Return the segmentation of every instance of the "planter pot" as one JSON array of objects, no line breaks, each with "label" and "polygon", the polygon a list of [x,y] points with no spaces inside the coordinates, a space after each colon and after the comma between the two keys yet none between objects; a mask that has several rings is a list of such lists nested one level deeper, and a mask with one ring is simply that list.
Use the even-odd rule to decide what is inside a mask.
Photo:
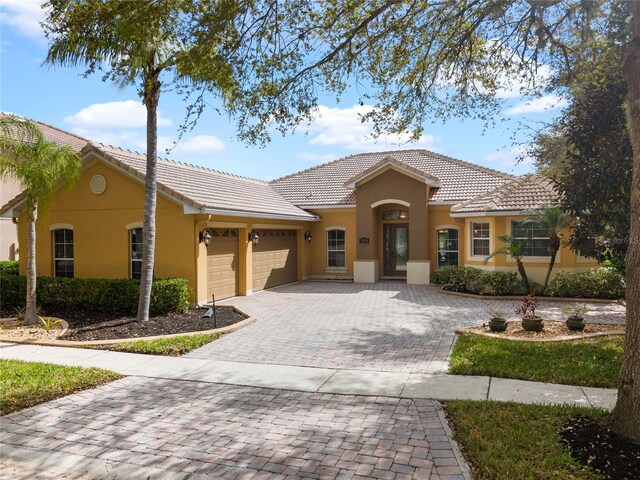
[{"label": "planter pot", "polygon": [[586,323],[584,319],[585,318],[575,317],[571,317],[566,320],[566,324],[569,330],[574,331],[583,331],[585,327]]},{"label": "planter pot", "polygon": [[526,331],[543,331],[544,325],[543,318],[538,316],[529,316],[522,318],[522,328]]},{"label": "planter pot", "polygon": [[491,331],[496,332],[502,332],[506,331],[507,327],[507,323],[505,319],[499,318],[491,318],[489,322],[489,327]]}]

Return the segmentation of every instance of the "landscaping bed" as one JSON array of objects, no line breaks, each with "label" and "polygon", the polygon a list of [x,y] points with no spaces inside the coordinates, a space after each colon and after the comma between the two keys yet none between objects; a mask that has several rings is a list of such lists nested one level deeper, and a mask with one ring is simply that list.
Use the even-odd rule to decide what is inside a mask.
[{"label": "landscaping bed", "polygon": [[450,374],[477,375],[592,387],[616,388],[622,361],[624,336],[620,335],[593,337],[576,340],[557,342],[526,342],[502,339],[470,334],[462,334],[455,343],[451,357]]},{"label": "landscaping bed", "polygon": [[575,338],[590,336],[597,334],[624,334],[625,330],[625,326],[620,324],[609,324],[587,323],[583,331],[573,331],[568,329],[565,321],[544,320],[544,329],[541,331],[526,331],[522,328],[520,320],[507,322],[507,330],[504,332],[492,332],[487,323],[480,326],[470,327],[459,329],[459,332],[472,333],[486,335],[498,338],[511,339],[552,340],[562,340],[568,337]]},{"label": "landscaping bed", "polygon": [[71,367],[42,363],[0,359],[0,416],[45,402],[118,379],[120,375],[110,371],[94,368]]},{"label": "landscaping bed", "polygon": [[65,319],[69,325],[67,332],[58,339],[77,341],[94,341],[158,336],[211,330],[231,326],[248,318],[249,317],[230,306],[216,306],[216,318],[201,318],[207,310],[202,308],[191,309],[184,313],[171,313],[151,317],[147,322],[137,322],[135,317],[101,313],[96,314],[62,313],[56,315]]}]

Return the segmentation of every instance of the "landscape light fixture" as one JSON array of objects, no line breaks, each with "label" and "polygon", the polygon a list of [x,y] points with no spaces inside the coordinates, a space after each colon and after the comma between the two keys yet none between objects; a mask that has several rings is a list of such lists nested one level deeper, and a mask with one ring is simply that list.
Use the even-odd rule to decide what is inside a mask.
[{"label": "landscape light fixture", "polygon": [[199,234],[199,241],[200,243],[204,243],[205,247],[209,247],[212,237],[211,233],[210,233],[208,228],[204,228]]}]

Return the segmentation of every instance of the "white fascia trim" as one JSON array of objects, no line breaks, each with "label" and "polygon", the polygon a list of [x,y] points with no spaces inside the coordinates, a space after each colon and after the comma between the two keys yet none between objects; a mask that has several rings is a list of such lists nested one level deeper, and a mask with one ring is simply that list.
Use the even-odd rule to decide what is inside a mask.
[{"label": "white fascia trim", "polygon": [[375,202],[371,204],[371,208],[375,208],[382,205],[389,204],[397,204],[410,208],[411,203],[402,200],[396,199],[383,199],[385,200],[380,200]]},{"label": "white fascia trim", "polygon": [[321,219],[315,216],[311,217],[306,217],[281,214],[258,213],[243,211],[208,208],[202,208],[193,213],[206,214],[224,216],[231,216],[245,218],[258,218],[282,220],[302,221],[309,222],[319,221]]},{"label": "white fascia trim", "polygon": [[450,213],[450,216],[455,218],[478,217],[484,217],[507,216],[526,216],[528,212],[521,210],[511,211],[487,212],[470,212],[456,213],[454,212]]},{"label": "white fascia trim", "polygon": [[334,205],[297,205],[297,207],[304,210],[323,209],[337,209],[356,208],[356,204],[338,204]]},{"label": "white fascia trim", "polygon": [[428,204],[439,205],[455,205],[461,203],[461,201],[451,201],[433,200],[428,200],[427,202]]}]

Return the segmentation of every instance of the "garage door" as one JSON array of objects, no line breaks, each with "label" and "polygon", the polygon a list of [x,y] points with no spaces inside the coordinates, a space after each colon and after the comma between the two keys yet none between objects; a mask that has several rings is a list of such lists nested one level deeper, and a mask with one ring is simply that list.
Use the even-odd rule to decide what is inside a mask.
[{"label": "garage door", "polygon": [[295,230],[259,230],[260,239],[258,244],[253,246],[253,272],[252,291],[257,291],[297,281],[297,243]]},{"label": "garage door", "polygon": [[217,300],[238,295],[238,285],[239,281],[238,268],[238,230],[209,230],[212,237],[210,244],[207,250],[207,292],[208,300],[211,300],[212,292]]}]

